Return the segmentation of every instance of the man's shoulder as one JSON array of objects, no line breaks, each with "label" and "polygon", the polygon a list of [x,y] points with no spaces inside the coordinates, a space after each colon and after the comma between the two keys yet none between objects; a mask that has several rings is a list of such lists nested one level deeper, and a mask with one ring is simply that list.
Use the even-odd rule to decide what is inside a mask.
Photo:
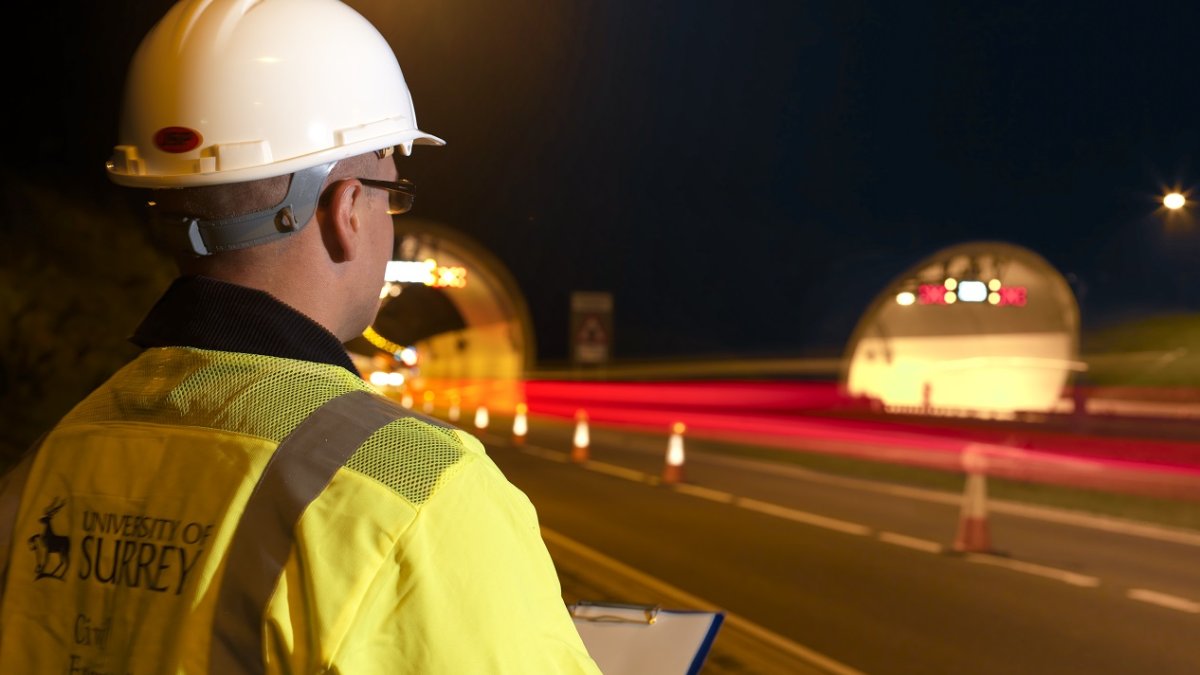
[{"label": "man's shoulder", "polygon": [[159,347],[147,349],[119,370],[81,402],[62,420],[62,424],[114,421],[154,422],[166,425],[205,428],[249,435],[281,441],[314,410],[333,399],[350,392],[369,388],[368,384],[338,366],[267,356],[183,347]]},{"label": "man's shoulder", "polygon": [[483,454],[479,443],[463,431],[441,420],[412,411],[389,399],[380,396],[382,405],[391,407],[394,418],[371,435],[353,454],[345,464],[346,468],[365,475],[387,486],[416,506],[427,501],[438,485],[446,480],[450,474]]}]

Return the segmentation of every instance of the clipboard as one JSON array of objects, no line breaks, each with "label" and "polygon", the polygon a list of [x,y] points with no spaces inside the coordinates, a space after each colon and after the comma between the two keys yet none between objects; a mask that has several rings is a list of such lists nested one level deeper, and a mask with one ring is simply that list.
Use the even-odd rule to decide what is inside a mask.
[{"label": "clipboard", "polygon": [[696,675],[702,667],[724,618],[724,613],[719,611],[669,610],[657,605],[645,605],[580,601],[568,607],[574,623],[590,654],[604,675]]}]

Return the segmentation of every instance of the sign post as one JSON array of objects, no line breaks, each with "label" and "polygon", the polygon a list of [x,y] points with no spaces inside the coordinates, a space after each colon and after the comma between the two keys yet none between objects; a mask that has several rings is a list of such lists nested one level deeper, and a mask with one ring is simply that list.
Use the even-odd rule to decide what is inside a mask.
[{"label": "sign post", "polygon": [[572,362],[577,365],[595,365],[607,363],[611,357],[613,328],[613,299],[611,293],[603,292],[589,292],[575,291],[571,296],[570,338]]}]

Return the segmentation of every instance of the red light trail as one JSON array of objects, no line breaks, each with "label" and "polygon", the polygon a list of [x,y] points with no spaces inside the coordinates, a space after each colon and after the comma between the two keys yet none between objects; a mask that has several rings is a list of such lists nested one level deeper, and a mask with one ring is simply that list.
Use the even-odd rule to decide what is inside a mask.
[{"label": "red light trail", "polygon": [[969,447],[984,460],[987,474],[1001,477],[1176,498],[1200,499],[1200,442],[1125,435],[1087,435],[1050,425],[1000,423],[868,414],[841,395],[836,384],[825,382],[731,381],[636,382],[527,381],[524,388],[530,413],[570,419],[582,408],[593,422],[646,431],[667,431],[675,421],[686,423],[689,434],[718,440],[848,456],[950,471],[962,471],[962,453]]}]

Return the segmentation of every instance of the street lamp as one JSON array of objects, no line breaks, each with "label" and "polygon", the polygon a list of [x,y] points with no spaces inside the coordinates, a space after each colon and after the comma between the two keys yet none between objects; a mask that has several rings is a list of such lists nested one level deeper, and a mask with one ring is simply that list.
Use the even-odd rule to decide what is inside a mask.
[{"label": "street lamp", "polygon": [[1189,198],[1191,190],[1181,189],[1178,185],[1171,188],[1166,188],[1161,194],[1160,205],[1156,210],[1168,232],[1192,234],[1195,228],[1194,216],[1191,212],[1196,204]]}]

